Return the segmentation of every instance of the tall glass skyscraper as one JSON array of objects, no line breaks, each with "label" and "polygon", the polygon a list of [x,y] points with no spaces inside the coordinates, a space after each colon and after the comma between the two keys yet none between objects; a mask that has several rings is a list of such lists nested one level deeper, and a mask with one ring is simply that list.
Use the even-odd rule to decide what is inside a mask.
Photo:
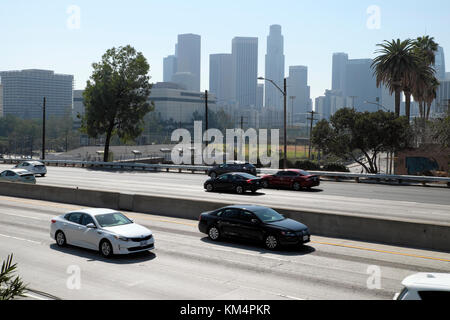
[{"label": "tall glass skyscraper", "polygon": [[210,54],[210,71],[209,82],[210,92],[216,95],[218,105],[227,105],[231,103],[233,98],[232,95],[232,54]]},{"label": "tall glass skyscraper", "polygon": [[446,76],[446,72],[445,59],[444,50],[443,48],[439,46],[435,58],[435,65],[436,75],[439,80],[445,80]]},{"label": "tall glass skyscraper", "polygon": [[346,71],[347,65],[349,58],[348,59],[348,54],[344,53],[334,53],[333,55],[332,68],[332,89],[333,91],[338,90],[342,92],[343,93],[345,93]]},{"label": "tall glass skyscraper", "polygon": [[[176,49],[177,64],[176,73],[191,73],[194,81],[190,86],[193,91],[200,91],[201,71],[201,36],[193,34],[182,34],[178,36],[178,41]],[[186,87],[187,85],[185,82],[184,84]]]},{"label": "tall glass skyscraper", "polygon": [[[273,80],[282,89],[284,84],[285,70],[284,41],[282,33],[282,29],[280,25],[272,25],[270,28],[270,33],[267,39],[267,53],[265,59],[265,78]],[[270,84],[265,86],[265,107],[272,107],[281,110],[283,107],[283,96],[279,90],[273,85]]]},{"label": "tall glass skyscraper", "polygon": [[41,118],[42,114],[43,98],[46,97],[46,114],[48,117],[52,116],[61,117],[72,113],[73,99],[73,89],[74,79],[73,75],[56,74],[52,71],[30,69],[32,70],[12,71],[0,72],[0,81],[3,88],[3,111],[4,115],[14,115],[20,118],[31,119]]},{"label": "tall glass skyscraper", "polygon": [[233,97],[240,107],[257,106],[257,89],[258,67],[258,38],[252,37],[235,37],[232,41],[232,49],[233,93]]}]

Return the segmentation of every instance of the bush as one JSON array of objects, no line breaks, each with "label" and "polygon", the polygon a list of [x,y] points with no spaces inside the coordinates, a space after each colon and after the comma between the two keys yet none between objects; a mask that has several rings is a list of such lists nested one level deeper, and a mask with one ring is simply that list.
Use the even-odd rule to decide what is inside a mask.
[{"label": "bush", "polygon": [[295,164],[295,168],[306,170],[318,171],[320,170],[320,166],[314,162],[306,160],[307,161],[297,161]]},{"label": "bush", "polygon": [[337,163],[331,163],[326,165],[325,165],[322,170],[322,171],[331,172],[350,172],[350,171],[345,165]]},{"label": "bush", "polygon": [[[287,168],[294,168],[294,166],[293,162],[292,162],[288,160],[286,161],[287,163]],[[284,168],[284,159],[280,159],[279,162],[279,167],[280,169]]]}]

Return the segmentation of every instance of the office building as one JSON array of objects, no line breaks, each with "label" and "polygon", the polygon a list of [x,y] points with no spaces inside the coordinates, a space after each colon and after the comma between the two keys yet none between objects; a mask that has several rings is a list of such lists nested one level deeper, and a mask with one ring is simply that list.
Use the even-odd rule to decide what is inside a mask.
[{"label": "office building", "polygon": [[[173,83],[156,83],[153,86],[149,100],[155,103],[155,108],[154,112],[159,115],[162,121],[172,121],[176,123],[193,125],[193,115],[196,111],[199,113],[204,115],[205,111],[205,100],[203,92],[185,90],[181,87]],[[209,110],[216,112],[217,108],[216,100],[215,96],[212,94],[208,96],[208,104]]]},{"label": "office building", "polygon": [[0,83],[0,117],[3,117],[3,87]]},{"label": "office building", "polygon": [[163,76],[164,82],[169,82],[173,81],[173,75],[177,73],[177,59],[175,55],[169,55],[168,57],[164,58],[163,63]]},{"label": "office building", "polygon": [[56,74],[52,71],[31,69],[33,70],[12,71],[0,72],[0,82],[3,87],[3,111],[4,115],[12,115],[26,119],[33,119],[42,118],[43,99],[46,98],[46,113],[47,117],[55,116],[56,117],[62,117],[68,114],[72,114],[73,94],[73,87],[74,79],[73,75]]},{"label": "office building", "polygon": [[252,37],[235,37],[232,41],[232,74],[233,79],[232,83],[233,97],[234,101],[241,107],[245,107],[256,106],[257,100],[257,89],[258,67],[258,38]]},{"label": "office building", "polygon": [[296,123],[297,122],[306,122],[307,114],[309,112],[312,110],[310,95],[310,88],[308,85],[308,68],[305,66],[289,66],[289,75],[287,83],[288,89],[288,107],[289,113],[291,113],[293,118],[297,119]]},{"label": "office building", "polygon": [[[188,86],[195,91],[200,91],[201,71],[201,36],[193,34],[183,34],[178,36],[178,42],[176,48],[176,54],[177,66],[176,73],[188,73],[192,74],[193,80],[192,84]],[[176,82],[176,79],[171,81]]]},{"label": "office building", "polygon": [[346,76],[346,72],[348,60],[348,54],[344,53],[334,53],[333,55],[332,68],[332,90],[339,90],[343,93],[345,92]]},{"label": "office building", "polygon": [[[284,42],[284,38],[282,34],[282,29],[280,25],[272,25],[270,28],[270,33],[267,39],[267,53],[265,57],[265,78],[270,79],[276,83],[282,90],[284,85],[285,69]],[[265,106],[269,107],[273,107],[277,109],[283,109],[283,95],[274,85],[267,85],[265,88]]]},{"label": "office building", "polygon": [[436,76],[438,79],[439,80],[445,80],[446,76],[445,58],[444,51],[443,47],[441,47],[439,46],[435,56],[435,64]]},{"label": "office building", "polygon": [[438,87],[436,99],[434,104],[435,106],[433,113],[433,116],[436,117],[443,116],[447,114],[450,102],[450,80],[440,81],[440,86]]},{"label": "office building", "polygon": [[264,107],[264,93],[265,85],[263,84],[258,84],[257,87],[257,104],[256,106],[258,110],[262,110]]},{"label": "office building", "polygon": [[216,96],[218,105],[227,105],[231,104],[233,99],[232,92],[233,92],[232,85],[232,54],[210,54],[210,63],[209,88],[210,92]]}]

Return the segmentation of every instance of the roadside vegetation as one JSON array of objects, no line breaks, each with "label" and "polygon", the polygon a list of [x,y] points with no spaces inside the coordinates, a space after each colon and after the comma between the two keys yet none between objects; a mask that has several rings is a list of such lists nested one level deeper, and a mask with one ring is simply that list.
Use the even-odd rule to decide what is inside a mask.
[{"label": "roadside vegetation", "polygon": [[19,276],[16,276],[15,274],[17,270],[17,265],[15,262],[13,265],[13,253],[7,257],[7,258],[2,264],[0,272],[0,300],[12,300],[18,297],[23,297],[27,291],[27,287]]}]

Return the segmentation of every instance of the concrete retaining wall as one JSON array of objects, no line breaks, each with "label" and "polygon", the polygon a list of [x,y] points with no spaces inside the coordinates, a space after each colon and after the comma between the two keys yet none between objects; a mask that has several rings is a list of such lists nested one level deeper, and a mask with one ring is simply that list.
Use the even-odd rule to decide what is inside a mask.
[{"label": "concrete retaining wall", "polygon": [[[450,252],[450,226],[428,224],[409,221],[387,220],[360,216],[298,210],[280,207],[275,209],[287,217],[302,222],[309,227],[313,235],[350,239],[435,250]],[[217,209],[232,204],[228,202],[216,202],[199,199],[188,199],[159,196],[151,196],[98,191],[49,186],[31,185],[4,182],[0,182],[0,195],[64,203],[92,207],[109,208],[117,210],[132,211],[178,218],[183,218],[197,220],[200,213]]]}]

